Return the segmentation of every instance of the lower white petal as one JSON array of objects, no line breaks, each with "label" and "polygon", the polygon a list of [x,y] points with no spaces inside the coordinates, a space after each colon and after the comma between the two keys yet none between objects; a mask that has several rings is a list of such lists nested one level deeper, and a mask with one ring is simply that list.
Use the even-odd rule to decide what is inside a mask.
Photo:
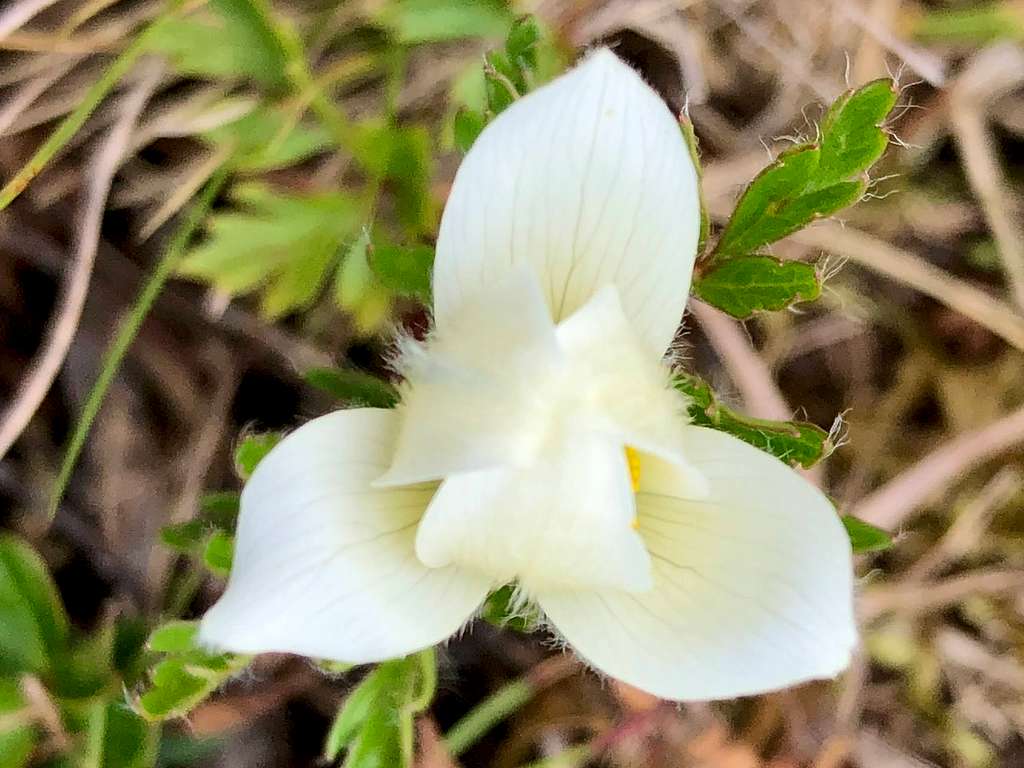
[{"label": "lower white petal", "polygon": [[833,677],[847,666],[856,637],[853,609],[851,552],[846,533],[830,503],[820,492],[779,461],[733,437],[708,429],[688,426],[685,431],[688,458],[707,480],[707,496],[690,499],[674,495],[688,483],[673,480],[674,469],[659,460],[644,456],[637,502],[641,532],[653,559],[655,586],[643,595],[616,591],[552,591],[536,596],[551,623],[579,653],[601,671],[666,699],[705,700],[760,693],[813,679]]},{"label": "lower white petal", "polygon": [[225,594],[201,621],[200,642],[212,647],[241,653],[287,652],[357,663],[393,658],[433,645],[457,631],[478,607],[491,585],[486,577],[453,566],[434,570],[423,565],[413,552],[417,525],[437,486],[429,485],[383,490],[371,488],[371,482],[387,468],[393,448],[397,422],[395,412],[373,409],[339,411],[310,422],[285,439],[262,461],[244,489],[232,570]]},{"label": "lower white petal", "polygon": [[444,481],[421,523],[416,544],[418,556],[431,566],[455,563],[490,573],[498,584],[516,578],[529,593],[553,586],[588,587],[613,586],[631,591],[650,588],[651,562],[634,527],[635,506],[625,454],[620,444],[598,434],[572,434],[557,442],[538,465],[525,470],[497,469],[456,475]]}]

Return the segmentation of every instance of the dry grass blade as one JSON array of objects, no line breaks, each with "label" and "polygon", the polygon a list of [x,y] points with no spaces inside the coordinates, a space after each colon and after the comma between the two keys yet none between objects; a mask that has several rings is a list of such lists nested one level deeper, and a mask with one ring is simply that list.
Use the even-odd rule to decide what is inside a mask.
[{"label": "dry grass blade", "polygon": [[144,75],[122,100],[121,115],[98,149],[92,162],[86,170],[88,185],[80,216],[80,223],[74,247],[72,261],[63,292],[41,350],[29,369],[12,402],[0,417],[0,457],[4,456],[29,422],[49,390],[67,354],[79,322],[88,290],[93,264],[98,247],[103,214],[114,177],[124,158],[131,141],[131,135],[147,102],[159,80],[162,66],[154,63],[147,66]]}]

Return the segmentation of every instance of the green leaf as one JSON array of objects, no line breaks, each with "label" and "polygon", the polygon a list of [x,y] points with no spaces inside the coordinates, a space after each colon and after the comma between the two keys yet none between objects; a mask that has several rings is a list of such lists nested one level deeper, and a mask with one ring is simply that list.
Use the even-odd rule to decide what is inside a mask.
[{"label": "green leaf", "polygon": [[241,295],[265,288],[262,310],[265,316],[273,318],[308,307],[319,295],[337,262],[337,252],[343,242],[358,230],[361,214],[360,205],[351,197],[341,193],[294,195],[281,194],[260,182],[235,186],[232,194],[244,209],[216,213],[208,220],[208,237],[187,254],[177,268],[180,275],[211,284],[228,295]]},{"label": "green leaf", "polygon": [[493,0],[399,0],[383,4],[380,20],[384,26],[390,29],[399,42],[406,44],[434,42],[472,37],[495,37],[504,33],[508,27],[511,16],[504,3]]},{"label": "green leaf", "polygon": [[182,653],[193,650],[195,646],[195,641],[199,625],[197,621],[174,620],[165,623],[153,630],[146,644],[151,651],[167,653]]},{"label": "green leaf", "polygon": [[268,87],[284,87],[287,62],[285,55],[272,31],[268,29],[262,16],[248,0],[209,0],[209,13],[197,13],[187,17],[170,19],[151,39],[151,49],[167,56],[179,73],[217,79],[228,77],[248,77]]},{"label": "green leaf", "polygon": [[370,245],[369,234],[364,231],[348,250],[341,267],[336,276],[334,290],[335,300],[339,307],[352,314],[357,328],[364,333],[374,332],[389,314],[391,305],[391,292],[381,285],[368,260],[368,252]]},{"label": "green leaf", "polygon": [[790,464],[809,468],[823,458],[832,448],[828,433],[814,424],[798,421],[775,421],[759,419],[741,414],[721,404],[708,384],[698,377],[691,374],[677,373],[674,382],[676,388],[690,398],[689,413],[694,425],[710,427],[726,432]]},{"label": "green leaf", "polygon": [[849,537],[854,553],[863,553],[881,551],[887,549],[892,546],[893,542],[891,537],[887,532],[851,515],[844,515],[841,519]]},{"label": "green leaf", "polygon": [[431,277],[434,255],[434,249],[426,245],[402,246],[373,246],[368,250],[371,267],[383,286],[397,294],[416,298],[425,303],[429,303],[431,295]]},{"label": "green leaf", "polygon": [[234,537],[222,531],[216,531],[208,541],[203,555],[205,564],[214,572],[221,575],[227,575],[231,567],[234,549]]},{"label": "green leaf", "polygon": [[374,408],[392,408],[400,401],[397,389],[388,382],[370,374],[358,370],[337,368],[311,368],[302,375],[306,382],[345,403]]},{"label": "green leaf", "polygon": [[247,480],[255,470],[259,463],[285,436],[280,432],[265,432],[267,433],[250,434],[243,437],[235,451],[234,462],[236,471],[243,480]]},{"label": "green leaf", "polygon": [[531,15],[524,15],[515,20],[506,38],[505,51],[510,61],[524,68],[534,69],[537,65],[537,45],[541,38],[541,30],[536,18]]},{"label": "green leaf", "polygon": [[144,692],[136,701],[136,709],[142,717],[148,720],[156,720],[185,715],[198,703],[204,699],[216,686],[217,682],[191,674],[186,668],[185,662],[179,659],[168,659],[159,663],[152,672],[152,687]]},{"label": "green leaf", "polygon": [[332,762],[336,760],[343,749],[349,747],[362,728],[374,707],[386,692],[381,687],[389,680],[379,667],[369,673],[349,695],[339,710],[331,726],[325,744],[323,756],[324,760]]},{"label": "green leaf", "polygon": [[161,542],[170,549],[187,554],[197,552],[208,532],[208,526],[201,520],[192,520],[186,522],[168,525],[163,527],[160,532]]},{"label": "green leaf", "polygon": [[0,677],[0,768],[20,768],[27,765],[37,739],[35,728],[31,725],[33,717],[26,709],[27,703],[22,693],[18,679],[11,677]]},{"label": "green leaf", "polygon": [[486,125],[486,118],[482,113],[462,106],[455,114],[453,129],[455,145],[463,154],[467,153]]},{"label": "green leaf", "polygon": [[229,533],[234,533],[240,508],[240,494],[236,491],[220,491],[209,493],[203,496],[200,502],[200,513],[203,520],[214,527]]},{"label": "green leaf", "polygon": [[781,310],[797,302],[814,300],[820,295],[820,283],[817,271],[813,265],[795,261],[780,261],[771,257],[754,255],[735,258],[720,262],[712,262],[710,270],[694,279],[693,292],[703,300],[737,318],[744,319],[756,312]]},{"label": "green leaf", "polygon": [[265,171],[289,166],[302,161],[332,146],[331,136],[327,131],[317,125],[291,124],[289,117],[283,110],[262,106],[237,120],[210,130],[203,134],[202,138],[215,145],[233,147],[235,151],[234,165],[237,170],[245,172]]},{"label": "green leaf", "polygon": [[84,764],[98,768],[147,768],[154,763],[156,748],[156,732],[152,726],[120,702],[112,703],[97,702],[91,712],[87,729],[87,744]]},{"label": "green leaf", "polygon": [[56,587],[42,559],[27,543],[10,534],[0,534],[0,675],[14,675],[22,672],[45,673],[55,655],[66,649],[69,630],[68,619]]},{"label": "green leaf", "polygon": [[820,158],[813,178],[812,189],[821,189],[849,179],[864,172],[880,158],[888,144],[888,137],[880,127],[896,102],[897,94],[892,81],[886,78],[873,81],[858,89],[848,91],[837,99],[827,113],[821,125]]},{"label": "green leaf", "polygon": [[679,117],[680,128],[686,145],[697,173],[698,181],[698,195],[700,207],[700,227],[697,253],[700,254],[704,252],[705,245],[710,234],[710,220],[703,194],[702,175],[702,165],[700,159],[698,142],[693,125],[688,116],[684,114]]},{"label": "green leaf", "polygon": [[796,148],[783,153],[773,164],[759,174],[743,193],[715,249],[715,256],[739,256],[748,254],[805,226],[815,219],[829,215],[859,200],[867,186],[863,180],[844,182],[807,192],[819,163],[820,151],[816,146]]}]

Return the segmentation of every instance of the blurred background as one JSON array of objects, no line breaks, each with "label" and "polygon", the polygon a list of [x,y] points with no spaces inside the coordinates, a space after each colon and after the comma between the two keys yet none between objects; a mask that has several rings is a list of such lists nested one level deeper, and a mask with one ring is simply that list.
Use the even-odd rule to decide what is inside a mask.
[{"label": "blurred background", "polygon": [[[588,46],[606,44],[639,69],[675,111],[687,110],[701,145],[706,202],[713,219],[723,222],[743,185],[788,143],[812,139],[824,108],[847,88],[891,76],[901,88],[890,149],[874,170],[869,199],[778,244],[777,256],[824,262],[829,278],[821,300],[740,324],[694,301],[679,340],[688,366],[712,382],[728,403],[763,418],[803,418],[833,432],[838,448],[812,475],[842,509],[893,533],[894,547],[858,559],[862,652],[842,680],[734,702],[671,706],[586,671],[542,638],[480,623],[440,651],[439,695],[419,734],[425,768],[601,765],[688,768],[1024,766],[1024,3],[917,0],[276,0],[191,0],[172,7],[147,0],[7,0],[0,5],[0,178],[12,180],[68,114],[85,118],[0,218],[0,524],[38,552],[55,582],[73,639],[56,662],[24,649],[17,567],[0,556],[0,765],[317,766],[328,726],[356,676],[324,673],[302,658],[265,656],[184,719],[170,720],[144,760],[112,748],[101,761],[91,750],[88,701],[122,702],[141,676],[140,638],[162,617],[197,618],[224,586],[216,565],[160,531],[208,513],[241,486],[233,450],[246,432],[289,428],[351,399],[351,386],[387,377],[386,354],[393,327],[422,331],[426,322],[414,276],[372,270],[348,248],[372,217],[376,236],[402,247],[428,247],[459,157],[452,125],[458,108],[481,104],[483,55],[501,43],[515,15],[534,12],[545,30],[537,71],[552,75]],[[49,501],[72,431],[100,371],[106,346],[153,273],[172,277],[158,294],[110,387],[53,519]],[[515,681],[525,696],[454,761],[437,736],[488,696]]]}]

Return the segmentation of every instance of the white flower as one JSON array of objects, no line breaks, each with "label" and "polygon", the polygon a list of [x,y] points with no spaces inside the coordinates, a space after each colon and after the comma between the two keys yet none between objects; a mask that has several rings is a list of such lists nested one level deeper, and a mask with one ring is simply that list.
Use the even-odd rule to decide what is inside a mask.
[{"label": "white flower", "polygon": [[459,169],[441,224],[434,273],[436,331],[425,345],[406,345],[401,362],[406,384],[397,410],[358,409],[331,413],[296,430],[263,460],[244,490],[234,563],[226,593],[202,621],[201,639],[209,645],[238,652],[283,651],[360,663],[406,654],[443,641],[470,620],[489,591],[512,580],[541,608],[551,628],[597,669],[662,697],[685,700],[731,697],[835,675],[846,666],[855,639],[850,545],[827,498],[782,463],[727,434],[686,424],[684,400],[673,390],[662,358],[684,311],[698,238],[698,181],[676,121],[655,93],[609,51],[601,49],[572,71],[512,105],[485,130]]}]

